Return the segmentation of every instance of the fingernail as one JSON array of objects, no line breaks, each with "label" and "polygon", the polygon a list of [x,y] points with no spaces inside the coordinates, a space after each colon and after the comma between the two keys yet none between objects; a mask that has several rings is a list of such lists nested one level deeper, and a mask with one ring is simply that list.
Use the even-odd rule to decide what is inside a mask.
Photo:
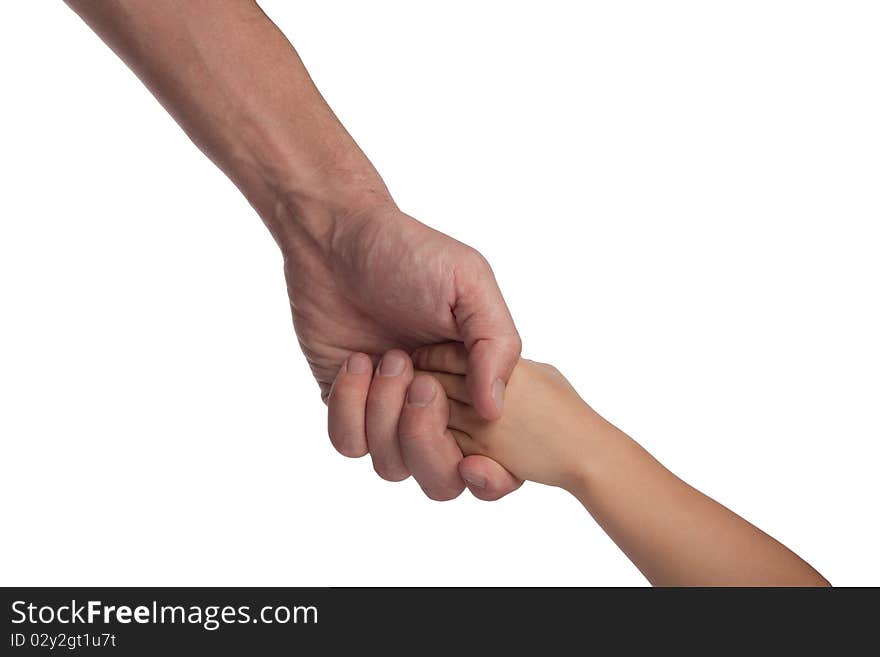
[{"label": "fingernail", "polygon": [[363,374],[371,372],[372,368],[372,363],[369,357],[361,353],[354,353],[349,358],[347,362],[347,372],[354,374]]},{"label": "fingernail", "polygon": [[413,381],[409,388],[407,396],[407,402],[412,405],[419,406],[427,406],[434,398],[436,394],[436,390],[431,379],[427,377],[419,377]]},{"label": "fingernail", "polygon": [[505,383],[501,379],[497,379],[493,384],[492,395],[498,411],[499,413],[503,412],[505,388]]},{"label": "fingernail", "polygon": [[384,355],[380,363],[379,372],[382,376],[387,376],[391,377],[400,375],[404,370],[406,363],[405,357],[398,352],[391,352]]},{"label": "fingernail", "polygon": [[462,477],[467,484],[474,487],[481,489],[485,489],[487,484],[486,479],[483,478],[477,475],[470,474],[462,475]]}]

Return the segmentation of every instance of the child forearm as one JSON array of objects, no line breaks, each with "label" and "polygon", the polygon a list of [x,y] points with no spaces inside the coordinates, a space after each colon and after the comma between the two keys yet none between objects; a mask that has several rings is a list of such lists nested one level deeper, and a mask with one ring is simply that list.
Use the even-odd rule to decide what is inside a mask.
[{"label": "child forearm", "polygon": [[466,354],[460,345],[439,345],[416,352],[413,358],[419,368],[436,374],[448,396],[449,425],[463,453],[489,455],[519,478],[561,487],[573,493],[614,541],[653,585],[751,585],[828,586],[827,580],[786,547],[713,500],[678,479],[628,436],[602,418],[578,396],[571,384],[552,366],[521,359],[508,382],[504,415],[497,421],[487,422],[472,409],[465,384]]},{"label": "child forearm", "polygon": [[603,423],[597,434],[589,438],[595,446],[571,490],[600,525],[652,584],[671,586],[709,585],[760,586],[770,585],[825,586],[830,585],[817,571],[786,547],[737,515],[676,477],[633,440],[608,423]]}]

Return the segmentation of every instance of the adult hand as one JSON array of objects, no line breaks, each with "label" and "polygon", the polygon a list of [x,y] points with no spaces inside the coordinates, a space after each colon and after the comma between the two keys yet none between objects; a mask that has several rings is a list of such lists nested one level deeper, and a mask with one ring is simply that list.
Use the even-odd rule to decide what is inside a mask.
[{"label": "adult hand", "polygon": [[[463,341],[468,351],[467,386],[475,407],[485,419],[498,419],[503,409],[504,387],[522,348],[520,339],[489,265],[477,251],[416,221],[389,204],[324,224],[325,228],[306,237],[300,231],[280,240],[285,254],[285,269],[295,330],[328,407],[328,428],[332,444],[345,456],[360,457],[369,452],[378,475],[395,482],[412,474],[431,499],[453,499],[464,489],[460,468],[473,493],[483,499],[497,499],[521,484],[497,463],[479,455],[463,461],[460,450],[446,430],[444,393],[434,380],[424,375],[415,378],[409,352],[421,346],[450,341]],[[407,414],[410,419],[397,430],[403,404],[420,410]]]},{"label": "adult hand", "polygon": [[[490,269],[478,252],[420,224],[397,210],[377,172],[322,98],[295,50],[255,2],[178,2],[174,0],[131,0],[125,3],[67,0],[70,5],[138,75],[192,139],[244,193],[282,248],[294,322],[304,352],[330,406],[330,435],[338,450],[350,456],[364,455],[369,447],[378,473],[389,479],[405,478],[410,469],[430,496],[445,499],[457,495],[464,486],[455,469],[461,457],[443,441],[447,438],[432,422],[414,423],[420,438],[402,457],[395,429],[412,368],[403,352],[390,354],[371,388],[372,365],[390,348],[409,349],[436,342],[463,341],[469,350],[468,384],[475,407],[489,420],[500,415],[504,385],[519,354],[520,341]],[[513,489],[517,483],[495,463],[477,462],[471,475],[484,477],[488,485],[477,493],[484,498]],[[340,375],[332,394],[329,389],[338,371]]]}]

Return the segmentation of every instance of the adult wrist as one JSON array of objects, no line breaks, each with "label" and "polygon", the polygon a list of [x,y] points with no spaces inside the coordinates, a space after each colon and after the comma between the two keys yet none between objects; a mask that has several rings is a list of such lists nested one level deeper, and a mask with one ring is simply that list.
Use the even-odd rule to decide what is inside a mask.
[{"label": "adult wrist", "polygon": [[358,172],[349,170],[334,172],[331,176],[305,184],[281,184],[274,190],[271,207],[263,219],[278,244],[285,253],[294,251],[306,243],[324,250],[330,250],[332,241],[342,228],[368,217],[377,215],[396,209],[394,202],[379,175],[374,171]]},{"label": "adult wrist", "polygon": [[362,215],[377,207],[393,207],[393,201],[379,174],[341,125],[317,126],[314,133],[292,134],[276,122],[240,120],[229,141],[212,157],[236,184],[258,213],[282,249],[306,239],[315,242],[321,242],[337,222]]}]

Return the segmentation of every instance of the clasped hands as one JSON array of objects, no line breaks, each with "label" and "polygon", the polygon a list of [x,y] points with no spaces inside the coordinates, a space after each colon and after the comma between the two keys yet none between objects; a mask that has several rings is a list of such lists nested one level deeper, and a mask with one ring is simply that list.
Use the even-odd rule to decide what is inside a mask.
[{"label": "clasped hands", "polygon": [[[438,371],[420,371],[417,367],[435,367],[439,370],[454,371],[452,362],[445,366],[442,360],[443,349],[418,350],[411,356],[403,350],[393,349],[383,354],[375,368],[370,357],[362,353],[351,354],[340,370],[332,386],[328,401],[328,430],[334,446],[344,455],[357,457],[370,453],[376,473],[389,481],[402,481],[412,474],[428,497],[440,501],[456,498],[466,486],[477,497],[484,500],[496,500],[519,487],[523,483],[492,459],[476,454],[464,456],[455,433],[448,428],[449,412],[445,390],[439,378],[444,376]],[[435,363],[427,362],[432,353]]]},{"label": "clasped hands", "polygon": [[446,399],[435,378],[415,372],[411,355],[421,347],[452,342],[461,343],[467,358],[466,382],[473,408],[488,421],[501,417],[506,384],[520,356],[521,341],[488,262],[474,249],[413,219],[389,203],[365,212],[335,218],[330,222],[290,222],[274,233],[282,248],[294,326],[301,346],[328,406],[328,433],[338,452],[350,457],[371,456],[376,472],[386,480],[399,481],[412,475],[430,498],[443,501],[457,497],[466,486],[480,499],[495,500],[521,486],[521,482],[491,458],[480,455],[464,456],[446,424]]}]

